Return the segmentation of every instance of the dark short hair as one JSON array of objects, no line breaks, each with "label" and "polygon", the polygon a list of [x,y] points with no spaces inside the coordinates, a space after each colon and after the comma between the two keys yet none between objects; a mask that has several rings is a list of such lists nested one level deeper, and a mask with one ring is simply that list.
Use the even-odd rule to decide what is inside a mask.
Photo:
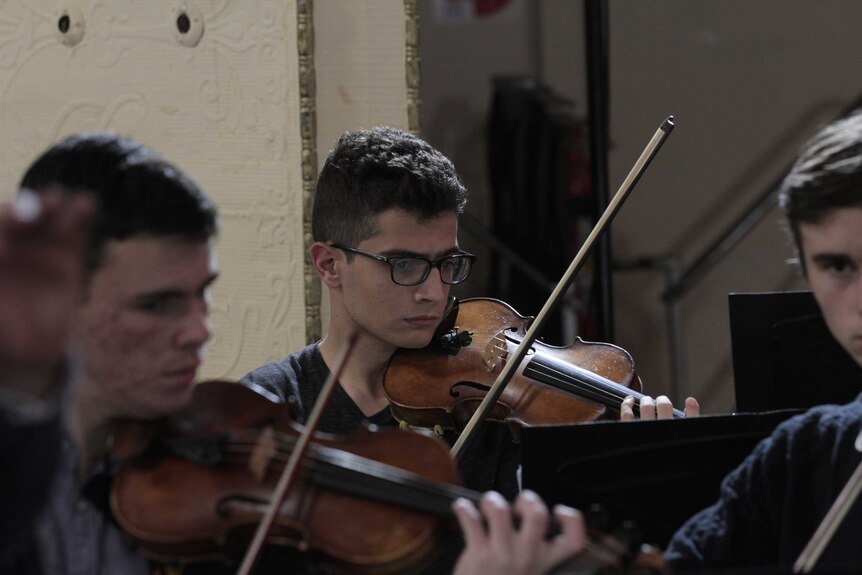
[{"label": "dark short hair", "polygon": [[827,213],[837,208],[862,207],[862,111],[858,111],[824,127],[804,145],[801,153],[790,172],[784,179],[779,192],[779,203],[785,219],[785,223],[793,239],[800,264],[805,272],[799,227],[799,223],[815,223]]},{"label": "dark short hair", "polygon": [[121,240],[139,236],[171,236],[190,241],[205,241],[218,234],[218,216],[216,207],[195,182],[176,167],[160,157],[152,150],[127,138],[108,133],[90,133],[67,137],[47,150],[32,163],[23,176],[20,186],[39,193],[57,185],[67,193],[88,193],[93,195],[97,205],[90,248],[87,256],[88,270],[93,271],[101,264],[106,243],[110,240]]},{"label": "dark short hair", "polygon": [[390,127],[378,127],[373,129],[350,132],[341,136],[329,154],[321,170],[315,191],[312,215],[312,231],[315,241],[329,241],[354,246],[373,234],[376,216],[390,209],[400,209],[416,215],[421,220],[431,219],[446,213],[462,213],[467,200],[467,192],[450,160],[432,146],[410,133]]}]

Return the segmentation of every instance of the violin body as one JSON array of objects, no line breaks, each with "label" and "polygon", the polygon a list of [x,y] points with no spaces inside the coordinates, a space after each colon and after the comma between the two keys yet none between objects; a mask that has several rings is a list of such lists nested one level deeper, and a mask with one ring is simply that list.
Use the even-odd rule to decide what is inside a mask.
[{"label": "violin body", "polygon": [[[532,318],[522,316],[506,303],[488,297],[462,300],[449,314],[429,347],[415,350],[402,349],[395,354],[384,377],[384,388],[396,417],[415,426],[463,429],[502,369],[507,356],[515,349],[529,327]],[[639,395],[641,383],[635,372],[632,358],[625,350],[610,344],[582,342],[579,338],[572,346],[558,347],[537,342],[505,389],[490,413],[489,419],[510,423],[514,428],[542,424],[569,424],[595,420],[619,412],[618,405],[627,394]],[[597,383],[602,389],[597,395],[594,390]],[[605,388],[611,389],[609,398]]]},{"label": "violin body", "polygon": [[[234,557],[246,547],[264,512],[300,427],[291,420],[287,405],[274,403],[245,386],[227,382],[203,382],[196,387],[190,408],[158,424],[147,449],[122,463],[111,491],[111,504],[115,517],[140,551],[156,559],[182,563]],[[319,434],[310,447],[296,483],[288,495],[266,543],[292,546],[324,558],[329,563],[354,573],[404,572],[424,559],[438,542],[442,517],[399,504],[397,486],[404,482],[459,484],[459,475],[444,443],[433,438],[391,429],[375,431],[364,429],[348,437]],[[133,453],[139,451],[139,429],[115,440],[118,450]],[[440,514],[448,513],[451,498],[445,498]],[[383,474],[383,487],[375,486],[376,476]]]}]

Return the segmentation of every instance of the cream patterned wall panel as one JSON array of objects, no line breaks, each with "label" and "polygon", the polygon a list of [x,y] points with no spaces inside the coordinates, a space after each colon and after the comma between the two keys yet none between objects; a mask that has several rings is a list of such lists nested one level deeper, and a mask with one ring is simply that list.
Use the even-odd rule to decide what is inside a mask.
[{"label": "cream patterned wall panel", "polygon": [[[146,143],[183,168],[204,187],[220,206],[223,226],[219,247],[222,275],[214,291],[212,318],[216,335],[209,349],[202,376],[235,378],[265,361],[276,359],[304,345],[306,339],[302,219],[303,215],[302,158],[297,47],[297,3],[285,0],[165,0],[151,1],[119,0],[52,2],[45,0],[0,0],[0,166],[0,195],[7,199],[24,168],[38,152],[67,134],[87,130],[113,130]],[[177,31],[177,9],[185,5],[193,27],[202,22],[204,31],[197,44]],[[71,17],[69,33],[80,31],[78,19],[83,19],[83,35],[75,46],[74,39],[63,44],[57,21],[63,9]],[[312,152],[305,169],[316,170]],[[305,136],[313,142],[313,121]]]}]

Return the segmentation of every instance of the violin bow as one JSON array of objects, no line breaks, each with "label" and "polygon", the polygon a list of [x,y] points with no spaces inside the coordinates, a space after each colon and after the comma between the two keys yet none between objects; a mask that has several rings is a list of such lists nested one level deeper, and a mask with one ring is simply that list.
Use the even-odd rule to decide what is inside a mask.
[{"label": "violin bow", "polygon": [[[809,573],[815,566],[817,561],[846,515],[857,499],[862,487],[862,461],[856,469],[840,493],[795,563],[793,569],[793,573]],[[855,442],[856,451],[862,451],[862,433],[860,433]]]},{"label": "violin bow", "polygon": [[354,331],[350,335],[346,344],[332,371],[326,380],[316,400],[303,431],[299,436],[274,491],[270,505],[259,525],[236,575],[250,575],[258,559],[264,543],[274,523],[275,519],[294,480],[300,464],[308,448],[312,436],[318,427],[320,419],[346,363],[355,346],[359,333]]},{"label": "violin bow", "polygon": [[596,239],[603,232],[615,215],[674,127],[673,115],[663,121],[630,171],[628,175],[585,241],[516,349],[451,449],[451,453],[457,461],[475,434],[477,427],[482,423],[497,401],[534,342],[547,317],[567,290],[571,282],[582,266]]}]

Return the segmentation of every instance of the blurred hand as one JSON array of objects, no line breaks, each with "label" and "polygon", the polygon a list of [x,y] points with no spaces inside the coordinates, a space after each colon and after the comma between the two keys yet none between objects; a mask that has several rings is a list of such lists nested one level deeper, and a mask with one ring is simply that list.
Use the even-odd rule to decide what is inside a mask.
[{"label": "blurred hand", "polygon": [[[84,255],[88,241],[89,226],[93,210],[92,200],[84,196],[66,197],[57,189],[38,196],[29,192],[22,192],[15,201],[0,208],[0,385],[16,388],[17,375],[47,370],[56,370],[65,351],[75,311],[83,296],[84,282]],[[38,395],[45,390],[26,390]]]},{"label": "blurred hand", "polygon": [[[512,507],[497,492],[489,492],[482,496],[478,509],[469,501],[462,499],[457,500],[453,507],[464,535],[466,546],[456,565],[453,575],[466,575],[496,573],[504,573],[514,575],[540,574],[547,573],[556,566],[583,550],[586,545],[585,527],[581,514],[572,508],[561,506],[555,507],[554,514],[560,525],[560,534],[549,539],[545,538],[549,521],[549,511],[538,495],[531,491],[524,491],[519,496]],[[520,527],[516,528],[513,522],[513,511],[520,519]]]}]

